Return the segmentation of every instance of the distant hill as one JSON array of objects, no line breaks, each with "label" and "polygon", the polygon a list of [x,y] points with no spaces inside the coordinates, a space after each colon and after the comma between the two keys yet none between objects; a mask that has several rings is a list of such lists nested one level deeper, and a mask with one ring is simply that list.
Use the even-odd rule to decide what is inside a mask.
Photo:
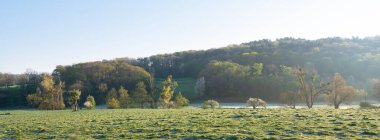
[{"label": "distant hill", "polygon": [[[260,40],[244,43],[237,45],[231,45],[224,47],[205,50],[179,52],[168,54],[160,54],[142,58],[135,59],[129,58],[123,58],[76,64],[68,66],[59,66],[53,71],[53,75],[66,83],[66,89],[80,81],[84,89],[81,94],[84,97],[90,94],[95,96],[99,103],[103,103],[104,93],[101,93],[98,88],[100,84],[107,84],[107,89],[116,88],[122,86],[126,87],[130,92],[134,90],[135,84],[140,81],[145,81],[149,92],[149,77],[154,76],[156,80],[156,94],[159,94],[161,80],[172,74],[174,79],[178,80],[180,85],[177,90],[182,92],[187,97],[193,99],[207,99],[211,98],[220,100],[243,101],[250,97],[258,97],[270,101],[278,101],[280,93],[287,91],[293,91],[297,90],[297,85],[291,72],[295,67],[301,67],[308,71],[317,73],[320,80],[328,81],[331,76],[335,73],[341,73],[347,82],[357,88],[361,88],[366,89],[372,95],[372,82],[380,78],[380,35],[375,37],[359,38],[342,38],[336,37],[313,40],[290,38],[283,38],[275,40]],[[25,75],[0,74],[0,86],[15,85],[20,85],[25,82]],[[205,76],[205,94],[195,93],[195,87],[197,79]],[[38,78],[34,78],[37,79],[31,84],[38,85]],[[0,93],[4,99],[6,93]],[[5,92],[5,89],[1,89],[0,92]]]}]

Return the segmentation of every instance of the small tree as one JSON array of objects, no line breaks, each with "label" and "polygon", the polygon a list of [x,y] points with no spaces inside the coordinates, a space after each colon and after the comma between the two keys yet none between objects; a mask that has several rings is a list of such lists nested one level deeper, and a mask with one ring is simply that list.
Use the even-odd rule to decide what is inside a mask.
[{"label": "small tree", "polygon": [[117,97],[117,92],[115,88],[112,88],[107,94],[107,101],[106,99],[107,103],[106,101],[107,105],[107,108],[112,109],[116,109],[120,107],[120,104]]},{"label": "small tree", "polygon": [[93,96],[89,95],[88,97],[87,95],[86,103],[85,101],[84,106],[88,109],[95,109],[96,104],[95,100]]},{"label": "small tree", "polygon": [[334,105],[334,109],[338,109],[341,103],[350,103],[354,97],[356,93],[356,89],[351,86],[347,86],[345,81],[342,76],[338,73],[336,73],[333,77],[330,85],[329,86],[329,91],[327,97],[327,102],[330,104]]},{"label": "small tree", "polygon": [[376,80],[373,86],[374,92],[374,97],[378,99],[379,101],[380,99],[380,80]]},{"label": "small tree", "polygon": [[210,108],[214,109],[220,107],[220,105],[217,101],[213,100],[208,100],[204,102],[202,106],[203,109],[207,109]]},{"label": "small tree", "polygon": [[264,107],[265,109],[267,105],[265,101],[261,99],[257,98],[250,98],[246,101],[246,105],[248,106],[252,106],[253,108],[254,109],[255,109],[260,106]]},{"label": "small tree", "polygon": [[110,109],[116,109],[120,108],[120,104],[118,100],[114,98],[111,98],[107,100],[107,108]]},{"label": "small tree", "polygon": [[77,89],[73,90],[68,93],[70,94],[69,98],[69,102],[71,105],[73,109],[73,111],[78,111],[78,100],[80,99],[81,91]]},{"label": "small tree", "polygon": [[133,94],[133,98],[135,102],[139,103],[141,108],[144,108],[144,103],[148,101],[149,100],[148,97],[146,87],[144,83],[145,82],[140,82],[136,85],[136,89],[135,89]]},{"label": "small tree", "polygon": [[290,108],[295,109],[298,102],[300,98],[300,95],[299,94],[292,91],[287,91],[282,93],[281,93],[280,97],[280,101],[285,104],[289,106]]},{"label": "small tree", "polygon": [[187,106],[189,104],[189,100],[183,96],[182,97],[182,93],[180,91],[177,96],[176,96],[174,100],[175,104],[176,107],[180,107]]},{"label": "small tree", "polygon": [[42,92],[39,87],[38,89],[37,87],[36,92],[35,94],[29,94],[27,97],[27,102],[32,106],[38,108],[43,99],[42,98]]},{"label": "small tree", "polygon": [[120,103],[120,107],[123,108],[128,108],[131,103],[131,102],[130,98],[128,94],[128,90],[127,90],[123,87],[121,86],[119,90],[118,91],[120,97],[119,101]]},{"label": "small tree", "polygon": [[173,94],[175,90],[178,85],[177,82],[172,80],[172,76],[170,75],[169,75],[166,80],[162,82],[163,86],[162,92],[161,95],[162,100],[163,98],[164,103],[166,103],[167,104],[165,108],[169,108],[170,107],[169,104],[172,99]]},{"label": "small tree", "polygon": [[203,96],[205,92],[205,82],[206,84],[205,79],[205,77],[200,77],[199,79],[198,77],[196,84],[194,88],[195,92],[198,96]]},{"label": "small tree", "polygon": [[331,83],[325,83],[321,81],[317,82],[317,74],[315,73],[313,73],[309,76],[311,77],[307,77],[306,78],[307,74],[304,69],[300,68],[298,68],[295,72],[296,77],[298,84],[301,97],[303,98],[308,108],[312,108],[316,99],[317,99],[320,94],[327,93],[327,91],[328,85]]}]

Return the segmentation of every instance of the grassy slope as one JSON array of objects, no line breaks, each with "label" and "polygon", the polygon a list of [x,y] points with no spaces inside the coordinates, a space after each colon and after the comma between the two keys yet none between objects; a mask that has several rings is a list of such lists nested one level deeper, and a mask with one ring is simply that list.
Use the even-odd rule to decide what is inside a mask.
[{"label": "grassy slope", "polygon": [[[14,138],[27,139],[93,139],[144,139],[148,138],[159,139],[210,138],[214,139],[219,138],[250,138],[309,139],[334,139],[338,138],[345,139],[359,139],[363,138],[376,139],[380,138],[380,114],[379,110],[368,110],[350,109],[344,110],[322,109],[299,109],[295,110],[287,109],[262,109],[258,110],[240,109],[219,109],[213,110],[191,109],[149,110],[151,109],[132,109],[130,110],[96,110],[73,112],[68,110],[56,111],[0,111],[0,139],[10,139]],[[11,115],[4,115],[9,112]]]},{"label": "grassy slope", "polygon": [[[196,97],[194,88],[196,83],[196,79],[192,78],[177,78],[179,79],[174,79],[178,84],[178,88],[177,86],[176,92],[182,92],[183,95],[188,98],[191,99],[195,97]],[[162,81],[166,79],[156,79],[155,84],[157,89],[162,89]]]}]

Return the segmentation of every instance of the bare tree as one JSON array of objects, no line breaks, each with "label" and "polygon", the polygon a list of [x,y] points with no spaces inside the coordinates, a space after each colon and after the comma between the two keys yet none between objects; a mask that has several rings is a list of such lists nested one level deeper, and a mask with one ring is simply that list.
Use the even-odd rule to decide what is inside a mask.
[{"label": "bare tree", "polygon": [[300,94],[304,100],[308,108],[312,108],[313,106],[315,101],[320,94],[327,93],[328,89],[327,86],[328,88],[329,83],[325,83],[322,81],[317,81],[317,77],[316,73],[313,73],[309,76],[311,77],[307,77],[306,78],[307,74],[304,69],[300,68],[298,68],[295,72],[300,92]]}]

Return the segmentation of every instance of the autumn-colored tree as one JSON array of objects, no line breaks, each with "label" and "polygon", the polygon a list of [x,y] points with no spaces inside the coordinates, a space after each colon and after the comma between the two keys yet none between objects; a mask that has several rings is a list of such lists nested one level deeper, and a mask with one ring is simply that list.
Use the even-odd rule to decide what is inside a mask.
[{"label": "autumn-colored tree", "polygon": [[119,90],[118,91],[120,98],[119,96],[120,107],[123,108],[128,108],[131,103],[131,100],[128,93],[128,89],[127,91],[124,87],[121,86]]},{"label": "autumn-colored tree", "polygon": [[327,93],[329,83],[325,83],[321,81],[317,82],[317,75],[314,73],[312,73],[309,77],[303,68],[298,68],[295,72],[296,77],[298,84],[301,97],[303,98],[308,108],[312,108],[314,104],[315,101],[320,94]]},{"label": "autumn-colored tree", "polygon": [[39,108],[40,109],[53,110],[64,109],[65,105],[64,105],[62,93],[63,93],[62,89],[64,88],[64,84],[60,81],[57,82],[59,83],[55,83],[52,76],[50,75],[44,75],[40,84],[40,88],[37,89],[37,93],[33,94],[27,96],[27,100],[31,105]]},{"label": "autumn-colored tree", "polygon": [[[177,82],[172,80],[172,75],[169,75],[166,80],[162,82],[163,86],[162,93],[161,92],[161,97],[165,103],[169,104],[171,100],[175,90],[178,85],[178,83]],[[168,107],[167,105],[166,109]]]},{"label": "autumn-colored tree", "polygon": [[354,88],[351,86],[347,86],[345,81],[341,74],[337,73],[332,77],[332,78],[331,82],[329,86],[329,94],[328,92],[327,99],[328,103],[334,105],[334,109],[338,109],[340,104],[344,102],[345,103],[350,103],[354,97],[356,92],[355,88]]},{"label": "autumn-colored tree", "polygon": [[69,103],[72,105],[73,111],[78,111],[78,100],[80,99],[81,91],[77,89],[73,90],[68,93],[70,94],[69,99]]},{"label": "autumn-colored tree", "polygon": [[144,83],[145,82],[139,82],[136,86],[136,87],[133,93],[133,100],[138,103],[139,103],[141,108],[144,108],[144,102],[145,104],[148,100],[149,102],[149,97],[147,93],[148,93],[146,89],[146,87]]}]

